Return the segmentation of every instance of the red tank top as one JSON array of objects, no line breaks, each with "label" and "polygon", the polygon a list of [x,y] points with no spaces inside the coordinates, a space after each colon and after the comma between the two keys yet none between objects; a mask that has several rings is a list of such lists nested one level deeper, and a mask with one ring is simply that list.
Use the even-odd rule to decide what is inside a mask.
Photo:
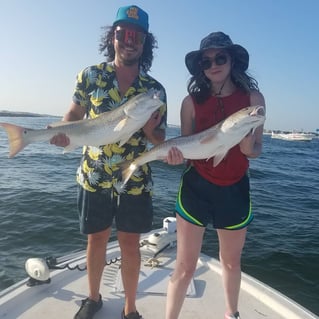
[{"label": "red tank top", "polygon": [[[250,95],[247,93],[237,89],[231,96],[221,97],[212,96],[202,104],[197,104],[193,98],[193,102],[195,107],[195,133],[200,132],[216,124],[241,109],[250,105]],[[231,185],[239,181],[243,177],[247,170],[249,165],[249,162],[246,156],[242,154],[238,145],[231,148],[225,158],[215,167],[213,167],[213,159],[205,160],[193,160],[192,164],[201,176],[212,183],[223,186]]]}]

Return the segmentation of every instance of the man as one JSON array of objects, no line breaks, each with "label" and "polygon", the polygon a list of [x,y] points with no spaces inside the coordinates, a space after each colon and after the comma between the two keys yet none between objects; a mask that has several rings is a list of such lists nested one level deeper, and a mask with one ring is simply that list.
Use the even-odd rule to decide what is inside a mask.
[{"label": "man", "polygon": [[[146,150],[147,140],[155,145],[165,140],[166,115],[166,93],[161,84],[147,74],[152,64],[153,56],[153,50],[156,46],[156,40],[149,31],[148,14],[136,6],[119,7],[113,26],[107,29],[100,46],[100,50],[107,58],[107,62],[88,67],[78,74],[77,81],[72,103],[69,110],[64,117],[64,121],[73,121],[83,119],[85,115],[93,118],[122,104],[134,96],[151,88],[159,89],[163,92],[161,99],[164,103],[160,110],[154,113],[143,128],[134,134],[130,140],[122,146],[115,144],[96,147],[84,146],[82,159],[77,174],[77,181],[79,185],[78,200],[81,232],[88,235],[87,252],[87,267],[89,291],[88,299],[82,300],[82,304],[74,319],[90,319],[102,306],[102,297],[99,292],[101,279],[106,259],[106,246],[110,237],[112,222],[114,217],[121,253],[121,269],[125,294],[125,303],[121,319],[137,319],[141,318],[136,308],[136,294],[140,265],[140,257],[139,246],[140,234],[151,230],[153,213],[151,193],[152,189],[152,183],[151,172],[148,166],[144,166],[139,174],[139,178],[131,179],[124,190],[116,186],[121,180],[121,171],[118,165],[119,159],[123,160],[137,156]],[[51,139],[51,143],[60,146],[65,146],[70,142],[66,136],[60,134]]]}]

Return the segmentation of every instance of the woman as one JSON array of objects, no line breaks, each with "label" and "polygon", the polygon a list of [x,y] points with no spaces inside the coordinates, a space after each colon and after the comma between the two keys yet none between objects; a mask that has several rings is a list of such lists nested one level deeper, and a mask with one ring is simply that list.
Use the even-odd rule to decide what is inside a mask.
[{"label": "woman", "polygon": [[[262,139],[263,127],[258,127],[254,133],[250,133],[237,145],[230,150],[227,155],[219,165],[213,168],[213,159],[207,160],[194,160],[190,162],[182,177],[180,188],[176,204],[177,224],[177,256],[176,267],[168,285],[166,319],[174,319],[178,318],[190,281],[194,273],[201,248],[204,232],[208,223],[212,223],[218,234],[219,246],[219,255],[222,268],[226,310],[224,319],[239,318],[238,305],[241,277],[241,255],[245,241],[247,227],[253,219],[250,202],[248,170],[249,164],[248,158],[255,158],[260,155],[262,148]],[[210,34],[201,41],[200,49],[187,54],[185,60],[188,69],[192,76],[188,86],[188,96],[183,100],[181,110],[181,129],[182,135],[188,135],[202,131],[214,125],[239,110],[250,105],[260,105],[265,106],[263,95],[258,91],[258,82],[247,74],[249,55],[246,49],[239,45],[233,44],[229,36],[221,32],[216,32]],[[169,156],[177,158],[177,153],[174,149]]]}]

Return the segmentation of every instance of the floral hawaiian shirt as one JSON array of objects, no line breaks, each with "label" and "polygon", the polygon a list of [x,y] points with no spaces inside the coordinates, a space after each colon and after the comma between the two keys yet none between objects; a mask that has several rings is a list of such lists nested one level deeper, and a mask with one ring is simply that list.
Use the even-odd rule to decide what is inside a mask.
[{"label": "floral hawaiian shirt", "polygon": [[[152,188],[153,184],[151,174],[151,170],[148,164],[143,165],[133,175],[124,188],[120,188],[122,179],[121,170],[121,164],[127,161],[131,161],[142,153],[147,151],[147,140],[141,128],[123,145],[119,147],[119,143],[106,145],[98,147],[88,146],[83,146],[83,153],[80,166],[77,172],[77,182],[85,189],[92,192],[111,192],[112,196],[118,196],[123,192],[134,195],[138,195],[144,192],[152,192]],[[160,127],[165,129],[167,122],[166,95],[164,87],[157,81],[146,73],[141,71],[123,98],[121,98],[114,68],[112,63],[105,63],[97,65],[91,66],[83,70],[78,74],[73,99],[75,103],[84,107],[88,118],[96,118],[99,114],[113,110],[121,105],[134,96],[151,88],[162,91],[161,98],[163,105],[160,109],[162,120]]]}]

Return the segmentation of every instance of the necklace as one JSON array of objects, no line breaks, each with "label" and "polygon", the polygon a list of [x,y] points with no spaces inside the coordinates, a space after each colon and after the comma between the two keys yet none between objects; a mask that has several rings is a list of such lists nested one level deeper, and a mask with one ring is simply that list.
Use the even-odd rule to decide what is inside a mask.
[{"label": "necklace", "polygon": [[225,119],[225,109],[222,97],[217,97],[217,105],[215,109],[214,115],[215,119],[216,124],[217,123]]},{"label": "necklace", "polygon": [[223,89],[227,79],[225,79],[225,80],[221,86],[218,92],[219,93],[213,94],[216,96],[220,96],[222,92],[222,88]]}]

